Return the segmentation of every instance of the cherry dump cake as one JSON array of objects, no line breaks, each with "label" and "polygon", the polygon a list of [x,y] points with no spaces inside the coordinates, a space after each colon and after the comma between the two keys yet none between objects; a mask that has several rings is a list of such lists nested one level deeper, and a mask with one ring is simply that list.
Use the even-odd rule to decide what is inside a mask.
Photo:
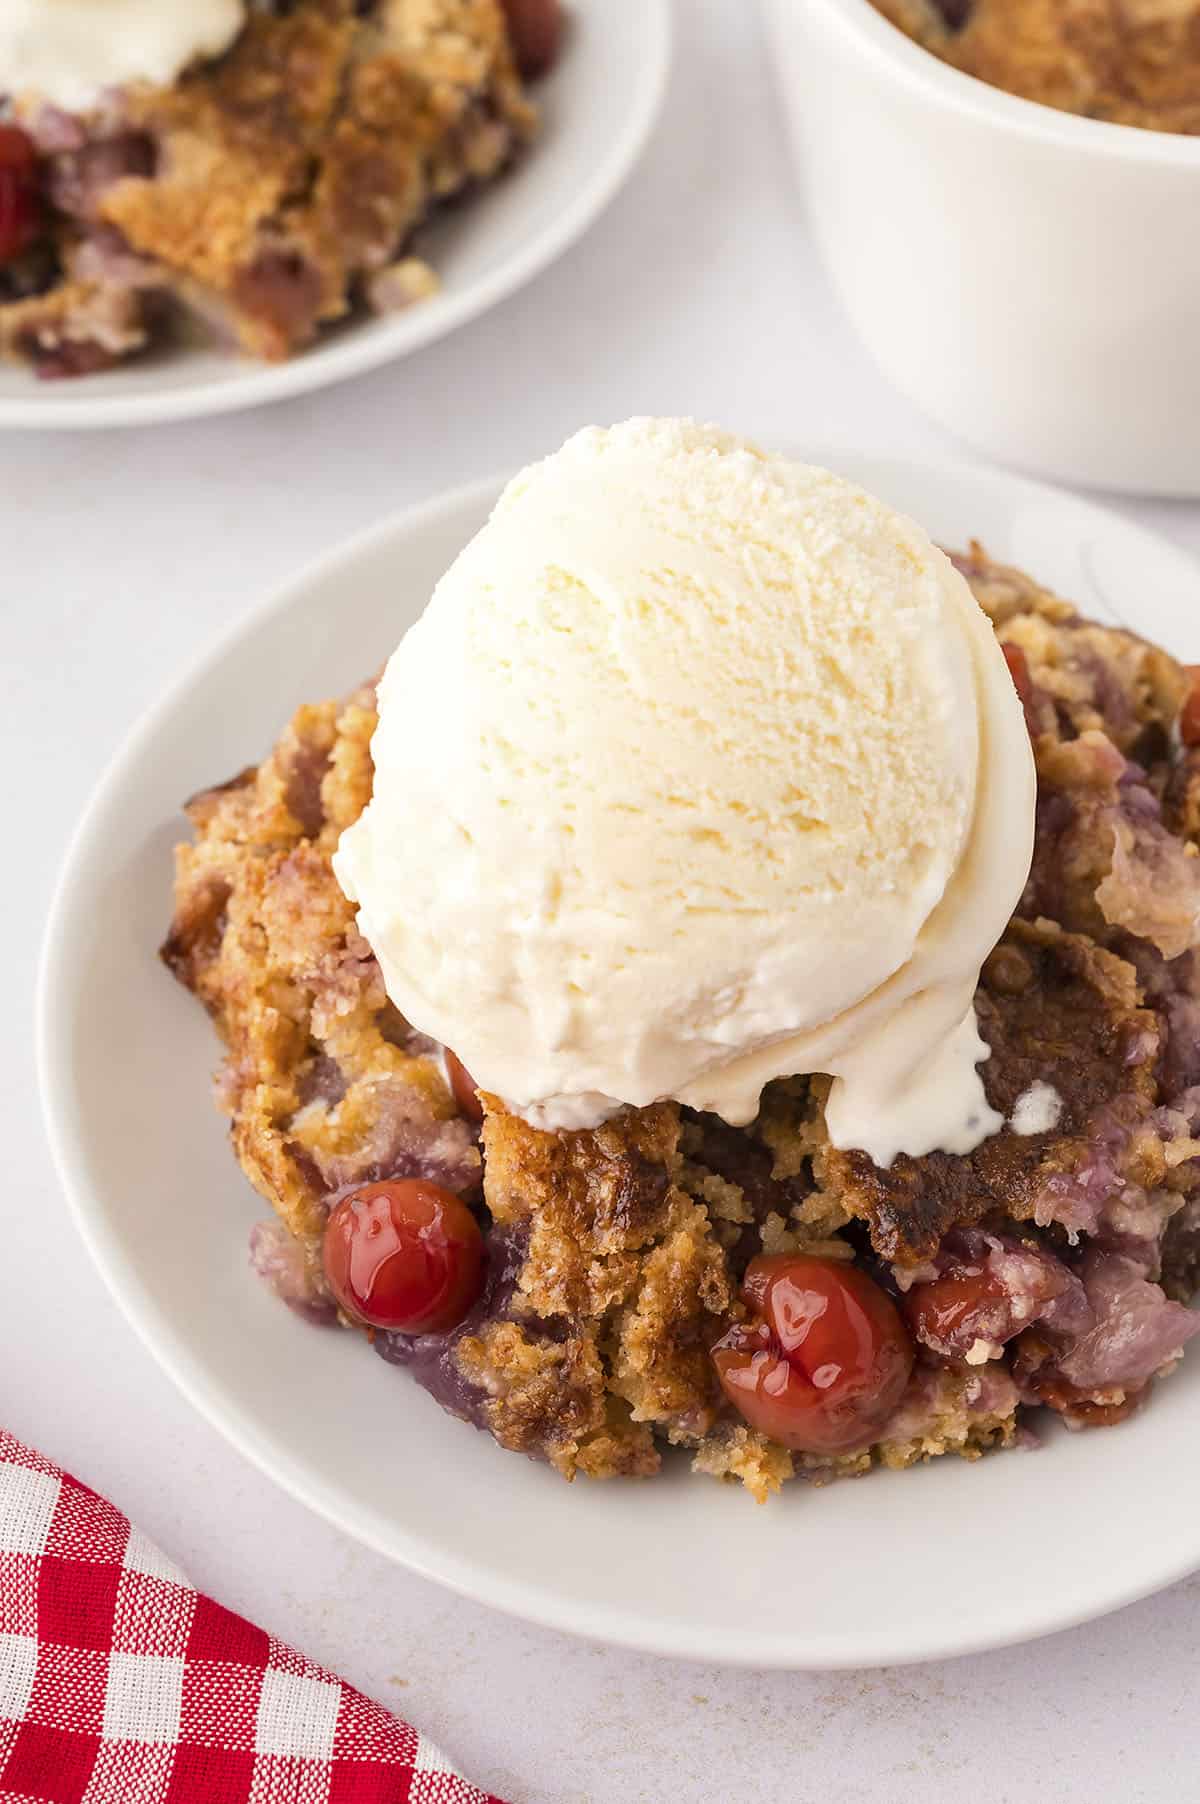
[{"label": "cherry dump cake", "polygon": [[[312,342],[321,330],[355,312],[390,313],[433,292],[437,277],[413,251],[413,236],[434,211],[495,179],[533,135],[537,121],[523,83],[553,58],[560,15],[552,0],[358,0],[208,0],[241,24],[220,54],[195,54],[173,81],[130,79],[88,94],[71,81],[61,105],[0,62],[0,352],[47,377],[84,375],[135,356],[187,321],[261,359],[283,360]],[[75,29],[109,60],[115,54],[98,21]],[[48,8],[44,25],[17,27],[10,55],[54,24]],[[129,69],[141,76],[149,50],[139,41]],[[167,19],[149,17],[143,36],[161,36]]]},{"label": "cherry dump cake", "polygon": [[964,1152],[899,1153],[886,1164],[830,1138],[827,1076],[776,1078],[745,1126],[673,1101],[617,1108],[594,1126],[539,1127],[473,1084],[462,1063],[400,1015],[331,863],[340,841],[373,796],[377,687],[299,710],[266,761],[188,803],[194,838],[178,850],[176,908],[163,958],[210,1012],[227,1048],[216,1086],[244,1172],[275,1213],[252,1230],[252,1263],[284,1301],[318,1321],[364,1327],[377,1355],[407,1370],[445,1409],[568,1477],[655,1474],[667,1447],[686,1448],[699,1472],[741,1479],[760,1500],[793,1475],[818,1479],[1014,1445],[1041,1408],[1078,1427],[1119,1422],[1142,1403],[1200,1325],[1186,1307],[1200,1267],[1200,696],[1192,671],[1128,632],[1091,623],[1026,575],[992,563],[978,546],[953,559],[990,621],[1018,694],[1037,766],[1036,833],[1028,881],[974,993],[987,1105],[1000,1125]]},{"label": "cherry dump cake", "polygon": [[940,58],[967,73],[1018,96],[1082,116],[1172,133],[1200,134],[1200,3],[1196,0],[872,0],[881,12]]}]

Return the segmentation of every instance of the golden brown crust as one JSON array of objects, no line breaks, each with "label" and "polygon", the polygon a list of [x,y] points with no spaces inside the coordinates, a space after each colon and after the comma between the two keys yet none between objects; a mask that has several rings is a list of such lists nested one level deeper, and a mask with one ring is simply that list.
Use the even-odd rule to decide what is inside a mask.
[{"label": "golden brown crust", "polygon": [[495,0],[391,0],[377,21],[359,21],[350,0],[310,0],[286,18],[254,18],[227,57],[190,74],[172,88],[131,95],[129,121],[159,144],[159,166],[152,178],[122,181],[102,202],[103,216],[137,251],[169,267],[195,301],[224,310],[245,349],[265,358],[285,357],[350,307],[355,277],[392,259],[432,204],[471,182],[490,180],[532,131],[534,120],[513,67],[502,12]]},{"label": "golden brown crust", "polygon": [[[231,1118],[234,1149],[249,1179],[316,1259],[330,1191],[385,1160],[402,1128],[433,1135],[454,1113],[437,1063],[413,1045],[386,996],[382,979],[328,862],[342,829],[362,810],[370,790],[369,738],[375,719],[373,691],[367,687],[344,703],[301,708],[264,765],[194,798],[187,807],[197,837],[177,849],[177,910],[163,952],[166,963],[210,1010],[228,1051],[218,1083],[218,1101]],[[459,1150],[464,1167],[480,1164],[464,1139]]]},{"label": "golden brown crust", "polygon": [[488,1206],[498,1224],[527,1226],[528,1252],[520,1278],[521,1301],[537,1315],[586,1323],[593,1343],[607,1355],[608,1387],[630,1407],[634,1420],[695,1436],[705,1430],[716,1412],[716,1389],[708,1352],[735,1302],[728,1267],[703,1206],[678,1186],[679,1115],[675,1105],[625,1112],[595,1131],[554,1135],[534,1129],[489,1098],[484,1138]]},{"label": "golden brown crust", "polygon": [[873,0],[879,10],[941,59],[989,84],[1053,108],[1101,120],[1174,133],[1200,134],[1200,4],[1195,0],[948,0]]},{"label": "golden brown crust", "polygon": [[579,1472],[592,1477],[651,1476],[659,1467],[659,1456],[648,1428],[634,1424],[609,1391],[604,1364],[592,1334],[571,1335],[559,1342],[529,1333],[518,1322],[492,1322],[480,1336],[470,1336],[458,1343],[457,1358],[463,1377],[487,1392],[486,1419],[493,1436],[507,1449],[546,1459],[568,1480]]},{"label": "golden brown crust", "polygon": [[1008,1131],[990,1137],[965,1158],[935,1152],[917,1160],[901,1155],[883,1171],[863,1153],[824,1147],[814,1161],[815,1175],[852,1215],[868,1223],[876,1253],[893,1263],[917,1265],[931,1258],[948,1229],[996,1214],[1023,1221],[1033,1216],[1051,1174],[1073,1169],[1085,1155],[1094,1117],[1112,1101],[1114,1071],[1123,1073],[1123,1086],[1150,1104],[1155,1094],[1156,1016],[1138,1006],[1138,979],[1132,966],[1082,936],[1066,934],[1053,921],[1014,922],[985,965],[977,1005],[981,1033],[992,1053],[982,1072],[989,1101],[1007,1120],[1021,1094],[1039,1080],[1052,1086],[1064,1104],[1054,1132],[1020,1136]]}]

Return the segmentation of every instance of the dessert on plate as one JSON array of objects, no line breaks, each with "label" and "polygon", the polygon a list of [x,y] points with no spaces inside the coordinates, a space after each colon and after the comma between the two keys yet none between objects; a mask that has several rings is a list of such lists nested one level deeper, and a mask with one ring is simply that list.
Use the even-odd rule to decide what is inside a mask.
[{"label": "dessert on plate", "polygon": [[1082,116],[1172,133],[1200,134],[1200,0],[872,0],[880,12],[939,57],[967,73],[1018,96]]},{"label": "dessert on plate", "polygon": [[0,13],[0,354],[27,364],[41,377],[82,376],[136,356],[188,322],[260,359],[285,360],[349,314],[393,312],[434,292],[437,276],[413,250],[414,234],[435,211],[498,177],[533,135],[537,120],[524,81],[550,64],[557,44],[557,0],[174,0],[9,0]]},{"label": "dessert on plate", "polygon": [[1117,1423],[1143,1404],[1200,1325],[1187,1306],[1200,1266],[1200,697],[1193,672],[1129,632],[1100,625],[974,545],[947,558],[915,524],[841,479],[688,422],[642,420],[584,432],[514,480],[375,682],[297,712],[264,762],[191,799],[164,959],[207,1008],[226,1046],[216,1088],[244,1172],[274,1212],[251,1231],[252,1263],[283,1300],[315,1321],[354,1327],[452,1413],[566,1476],[653,1475],[669,1447],[764,1498],[794,1474],[816,1480],[1017,1444],[1046,1409],[1075,1427]]}]

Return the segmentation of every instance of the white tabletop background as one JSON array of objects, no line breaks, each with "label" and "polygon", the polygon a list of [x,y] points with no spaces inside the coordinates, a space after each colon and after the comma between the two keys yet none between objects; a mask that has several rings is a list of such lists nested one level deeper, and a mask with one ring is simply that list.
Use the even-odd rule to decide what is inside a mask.
[{"label": "white tabletop background", "polygon": [[[408,361],[314,398],[223,421],[110,435],[0,437],[0,606],[3,622],[0,752],[9,809],[0,926],[11,1004],[0,1056],[0,1128],[6,1202],[0,1269],[0,1420],[118,1501],[200,1584],[413,1719],[479,1782],[520,1804],[722,1804],[733,1797],[826,1804],[863,1798],[955,1804],[982,1785],[989,1802],[1175,1799],[1195,1758],[1200,1577],[1112,1618],[1032,1646],[935,1666],[833,1675],[759,1675],[632,1656],[529,1628],[449,1595],[364,1551],[284,1497],[191,1412],[116,1312],[68,1221],[41,1130],[30,1039],[36,951],[62,850],[99,770],[137,715],[175,673],[255,599],[306,560],[395,508],[550,450],[575,426],[640,412],[693,413],[771,440],[945,457],[955,447],[885,386],[845,326],[812,251],[793,183],[756,15],[742,0],[685,0],[666,116],[642,166],[590,236],[538,282],[484,319]],[[1113,503],[1200,553],[1200,505]],[[1020,1550],[980,1547],[980,1559],[1005,1559],[1019,1584]],[[939,1583],[933,1525],[929,1584]]]}]

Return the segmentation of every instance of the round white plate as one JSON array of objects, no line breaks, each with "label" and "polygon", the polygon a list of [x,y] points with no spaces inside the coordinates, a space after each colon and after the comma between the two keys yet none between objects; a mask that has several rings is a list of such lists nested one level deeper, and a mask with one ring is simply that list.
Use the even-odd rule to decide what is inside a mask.
[{"label": "round white plate", "polygon": [[[298,702],[338,695],[377,667],[421,609],[437,577],[484,518],[499,485],[474,487],[389,522],[323,561],[229,634],[142,722],[105,777],[73,844],[49,925],[40,998],[40,1072],[54,1152],[82,1232],[114,1295],[150,1348],[206,1417],[295,1496],[370,1546],[478,1600],[556,1628],[678,1656],[765,1666],[853,1666],[946,1656],[1039,1635],[1124,1604],[1200,1566],[1200,1359],[1193,1355],[1131,1423],[968,1464],[953,1458],[816,1491],[796,1482],[766,1508],[679,1465],[655,1483],[566,1484],[447,1416],[405,1375],[376,1359],[360,1336],[309,1327],[268,1295],[246,1265],[246,1231],[265,1210],[236,1169],[208,1085],[218,1052],[208,1021],[155,958],[171,909],[171,845],[181,835],[180,799],[260,758]],[[979,536],[993,554],[1023,564],[1097,615],[1126,622],[1200,660],[1200,582],[1193,564],[1166,543],[1089,504],[1011,476],[965,468],[938,469],[826,451],[821,458],[911,512],[948,544]]]},{"label": "round white plate", "polygon": [[103,374],[63,382],[41,383],[28,370],[0,365],[0,428],[85,429],[183,420],[253,407],[327,386],[413,352],[492,307],[542,270],[584,233],[633,169],[659,112],[670,61],[671,26],[668,0],[639,0],[614,6],[610,0],[570,0],[570,34],[559,66],[533,90],[544,117],[539,139],[508,176],[447,215],[424,234],[421,247],[442,279],[439,294],[396,315],[349,321],[285,364],[265,365],[213,346],[178,347]]}]

